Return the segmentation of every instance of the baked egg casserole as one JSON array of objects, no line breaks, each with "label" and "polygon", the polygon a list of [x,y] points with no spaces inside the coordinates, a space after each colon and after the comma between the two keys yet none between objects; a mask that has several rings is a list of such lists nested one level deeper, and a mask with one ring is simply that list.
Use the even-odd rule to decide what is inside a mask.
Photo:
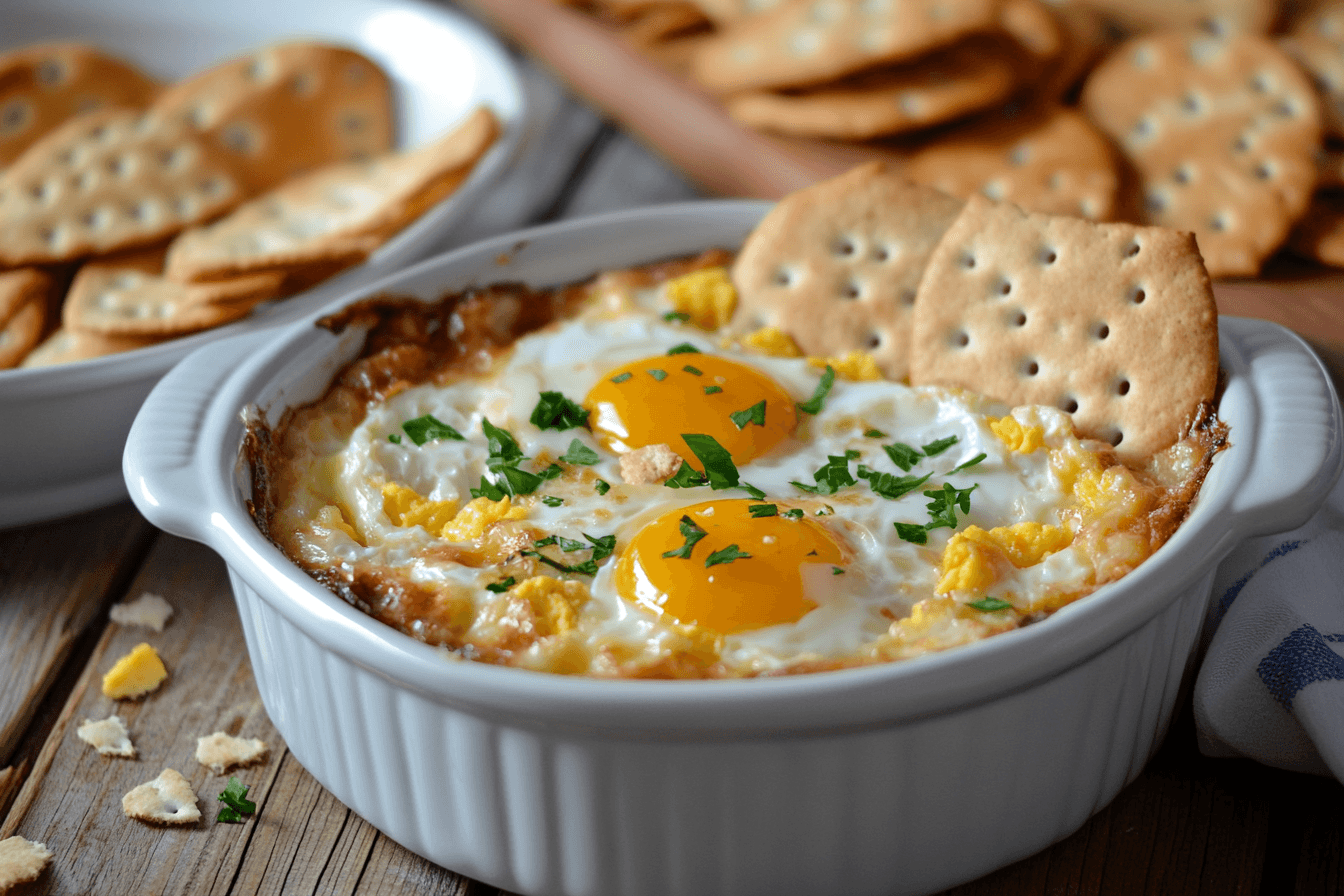
[{"label": "baked egg casserole", "polygon": [[1186,436],[1138,470],[1118,463],[1108,444],[1076,438],[1067,413],[1045,406],[1012,407],[962,389],[909,386],[886,380],[862,351],[839,358],[803,358],[787,334],[764,329],[733,341],[719,333],[735,303],[722,252],[696,258],[601,275],[586,283],[545,290],[505,284],[450,296],[437,303],[381,299],[355,305],[321,323],[331,329],[368,328],[363,353],[342,370],[319,401],[288,411],[274,427],[252,419],[245,448],[253,482],[252,512],[261,528],[288,556],[335,593],[370,615],[455,657],[550,672],[605,677],[714,678],[809,672],[904,659],[968,643],[1028,624],[1127,574],[1162,545],[1183,519],[1226,432],[1206,408]]}]

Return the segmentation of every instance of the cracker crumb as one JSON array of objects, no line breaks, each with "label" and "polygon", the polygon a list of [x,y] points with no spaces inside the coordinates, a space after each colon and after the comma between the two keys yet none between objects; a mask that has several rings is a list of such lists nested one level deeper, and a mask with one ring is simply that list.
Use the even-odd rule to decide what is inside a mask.
[{"label": "cracker crumb", "polygon": [[157,632],[163,631],[166,623],[173,613],[173,608],[162,596],[149,592],[145,592],[133,601],[124,601],[113,606],[110,611],[111,620],[120,625],[145,627]]},{"label": "cracker crumb", "polygon": [[128,758],[136,758],[136,750],[129,737],[129,733],[122,718],[114,714],[105,719],[97,721],[86,719],[79,726],[76,733],[79,738],[97,749],[100,754],[104,755]]},{"label": "cracker crumb", "polygon": [[167,768],[155,779],[132,789],[122,799],[123,812],[127,817],[142,821],[166,824],[195,824],[201,817],[195,793],[188,781],[176,770]]},{"label": "cracker crumb", "polygon": [[231,769],[249,766],[265,759],[269,751],[268,745],[260,739],[234,737],[218,731],[209,735],[197,738],[196,760],[216,774],[221,774]]},{"label": "cracker crumb", "polygon": [[631,484],[649,484],[664,481],[679,469],[682,459],[666,443],[659,443],[638,448],[620,456],[619,461],[620,473],[624,482]]},{"label": "cracker crumb", "polygon": [[36,880],[50,863],[52,858],[52,853],[43,843],[31,841],[16,835],[0,841],[0,892],[5,892],[14,886]]}]

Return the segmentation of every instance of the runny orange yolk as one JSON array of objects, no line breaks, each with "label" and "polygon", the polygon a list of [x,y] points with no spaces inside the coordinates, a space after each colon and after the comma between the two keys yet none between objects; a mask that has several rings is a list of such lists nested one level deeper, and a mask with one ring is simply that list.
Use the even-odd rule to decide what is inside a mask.
[{"label": "runny orange yolk", "polygon": [[[614,576],[620,596],[650,611],[682,623],[728,634],[799,620],[818,605],[815,599],[831,588],[846,557],[840,543],[824,525],[810,518],[752,517],[747,507],[759,503],[748,499],[721,499],[674,510],[654,520],[635,535],[618,561]],[[690,547],[689,556],[665,556],[690,541],[683,531],[684,517],[705,533]],[[716,552],[750,555],[707,566]]]},{"label": "runny orange yolk", "polygon": [[[591,412],[589,422],[594,436],[607,448],[617,454],[652,444],[666,444],[699,471],[700,463],[681,437],[685,433],[709,434],[730,453],[735,463],[742,464],[766,453],[794,431],[798,420],[794,400],[779,384],[755,368],[721,357],[694,352],[642,359],[610,371],[589,392],[583,404]],[[764,423],[745,422],[740,428],[730,415],[748,410],[764,400]]]}]

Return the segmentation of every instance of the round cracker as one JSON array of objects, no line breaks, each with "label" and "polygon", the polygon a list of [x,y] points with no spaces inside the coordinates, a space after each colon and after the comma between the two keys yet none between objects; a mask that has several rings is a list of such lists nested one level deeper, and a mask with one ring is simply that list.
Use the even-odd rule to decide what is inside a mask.
[{"label": "round cracker", "polygon": [[746,240],[731,272],[739,298],[729,331],[742,334],[772,325],[790,335],[806,355],[837,358],[857,349],[871,354],[886,377],[903,378],[908,370],[910,311],[925,261],[960,208],[960,202],[937,191],[911,183],[879,163],[871,163],[783,198],[762,220]]},{"label": "round cracker", "polygon": [[914,308],[911,383],[958,385],[1014,404],[1047,404],[1068,411],[1079,434],[1111,443],[1121,461],[1137,466],[1184,436],[1202,404],[1212,401],[1218,378],[1217,313],[1210,282],[1191,233],[1119,223],[1097,224],[1074,218],[1030,213],[974,195],[930,258]]}]

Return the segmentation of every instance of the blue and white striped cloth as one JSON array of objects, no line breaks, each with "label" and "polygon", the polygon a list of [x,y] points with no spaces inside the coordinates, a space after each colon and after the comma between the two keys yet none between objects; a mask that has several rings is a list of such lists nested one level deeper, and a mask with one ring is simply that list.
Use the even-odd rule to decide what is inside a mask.
[{"label": "blue and white striped cloth", "polygon": [[1334,776],[1344,782],[1344,481],[1342,477],[1319,512],[1305,526],[1287,533],[1249,540],[1221,565],[1216,576],[1206,633],[1207,649],[1195,686],[1193,704],[1200,750],[1211,757],[1243,756],[1284,769]]}]

